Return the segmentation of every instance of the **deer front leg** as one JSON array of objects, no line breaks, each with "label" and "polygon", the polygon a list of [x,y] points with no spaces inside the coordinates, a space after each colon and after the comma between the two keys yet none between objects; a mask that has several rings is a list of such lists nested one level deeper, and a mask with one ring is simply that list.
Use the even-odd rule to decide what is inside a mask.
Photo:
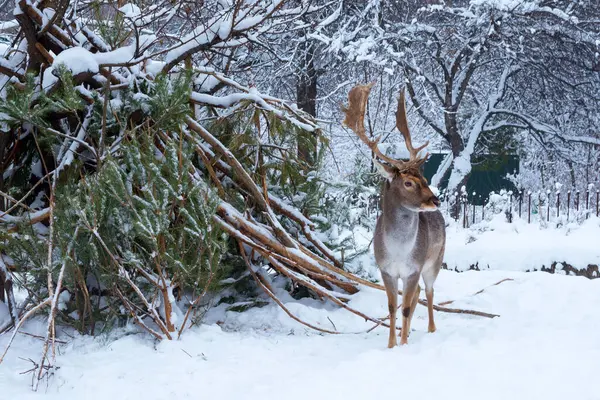
[{"label": "deer front leg", "polygon": [[421,290],[420,285],[417,284],[417,288],[416,292],[413,296],[411,307],[410,316],[409,314],[408,320],[407,335],[410,336],[411,326],[412,319],[419,299],[420,293]]},{"label": "deer front leg", "polygon": [[396,328],[396,317],[398,297],[398,278],[390,275],[386,273],[382,272],[382,277],[388,299],[388,305],[390,316],[390,328],[389,333],[388,348],[394,348],[397,344],[395,332]]},{"label": "deer front leg", "polygon": [[400,345],[407,344],[408,335],[408,331],[410,326],[410,319],[414,310],[413,305],[413,299],[417,294],[419,275],[420,274],[416,273],[407,278],[403,279],[403,287],[402,310],[402,327]]}]

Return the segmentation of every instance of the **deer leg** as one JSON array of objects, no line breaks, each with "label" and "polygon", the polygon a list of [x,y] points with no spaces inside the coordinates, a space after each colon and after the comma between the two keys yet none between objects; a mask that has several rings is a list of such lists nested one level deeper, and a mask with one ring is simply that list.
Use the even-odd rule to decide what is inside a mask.
[{"label": "deer leg", "polygon": [[398,298],[398,278],[390,275],[386,273],[382,272],[382,277],[388,299],[388,305],[390,316],[390,328],[389,333],[388,348],[394,348],[397,344],[395,332],[396,328],[396,317]]},{"label": "deer leg", "polygon": [[402,325],[401,338],[400,345],[407,344],[408,333],[410,324],[410,317],[412,317],[413,303],[413,299],[417,294],[419,275],[420,274],[416,273],[407,278],[403,279],[403,288],[402,311]]},{"label": "deer leg", "polygon": [[420,285],[417,284],[417,288],[416,292],[413,297],[411,305],[411,310],[408,319],[407,335],[410,336],[411,328],[411,323],[413,316],[415,310],[419,299],[420,293],[421,290]]},{"label": "deer leg", "polygon": [[425,290],[427,302],[428,314],[428,332],[432,333],[436,331],[436,326],[434,321],[433,304],[433,300],[434,290],[433,286],[439,272],[442,261],[442,255],[440,255],[438,259],[434,265],[429,268],[424,269],[422,275],[425,286]]},{"label": "deer leg", "polygon": [[436,328],[434,320],[433,309],[433,296],[434,292],[433,287],[429,288],[426,288],[426,293],[428,312],[428,333],[432,333],[436,331]]}]

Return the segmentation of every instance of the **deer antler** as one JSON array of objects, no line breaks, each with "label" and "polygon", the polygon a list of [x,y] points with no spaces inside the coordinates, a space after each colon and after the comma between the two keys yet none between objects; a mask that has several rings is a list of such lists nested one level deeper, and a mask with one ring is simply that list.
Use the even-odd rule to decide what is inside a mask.
[{"label": "deer antler", "polygon": [[409,152],[410,156],[409,162],[418,167],[424,163],[429,156],[428,152],[424,157],[420,158],[418,156],[419,152],[429,144],[429,140],[422,145],[416,148],[413,147],[410,133],[407,122],[405,102],[405,88],[402,88],[398,102],[398,106],[396,114],[396,126],[403,136],[405,140],[405,144]]},{"label": "deer antler", "polygon": [[369,147],[376,157],[394,166],[399,169],[405,169],[405,164],[403,161],[394,159],[387,156],[381,152],[378,146],[381,136],[371,141],[367,136],[364,125],[364,119],[368,97],[374,82],[364,85],[357,85],[350,90],[348,95],[349,103],[348,107],[342,106],[342,110],[345,114],[345,118],[343,124],[353,131]]},{"label": "deer antler", "polygon": [[349,102],[348,107],[342,106],[342,110],[345,114],[345,118],[343,124],[355,132],[360,139],[369,147],[376,157],[390,164],[401,171],[410,168],[418,168],[427,160],[429,153],[419,159],[418,153],[430,143],[428,142],[417,148],[413,148],[412,141],[407,122],[405,104],[405,92],[404,87],[401,91],[396,114],[396,125],[398,129],[403,135],[410,157],[408,161],[397,160],[389,157],[382,153],[378,147],[381,136],[373,140],[368,139],[365,131],[364,122],[365,112],[369,94],[374,82],[364,85],[358,85],[352,88],[348,94]]}]

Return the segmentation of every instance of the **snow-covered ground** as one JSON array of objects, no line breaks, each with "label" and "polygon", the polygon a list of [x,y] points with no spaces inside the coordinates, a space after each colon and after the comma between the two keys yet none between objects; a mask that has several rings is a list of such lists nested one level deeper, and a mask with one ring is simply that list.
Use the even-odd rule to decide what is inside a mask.
[{"label": "snow-covered ground", "polygon": [[[345,311],[287,300],[290,309],[305,320],[344,332],[363,332],[338,335],[320,335],[294,322],[274,305],[241,313],[214,311],[208,317],[207,324],[187,332],[180,341],[156,343],[142,334],[124,334],[119,338],[60,337],[70,343],[60,347],[57,362],[60,368],[47,386],[34,393],[29,390],[31,375],[20,373],[32,367],[27,358],[39,359],[41,340],[21,334],[0,368],[1,399],[167,399],[171,398],[242,399],[374,399],[383,396],[429,399],[598,399],[597,375],[600,364],[600,280],[569,276],[496,270],[492,271],[442,272],[437,283],[436,302],[456,300],[452,307],[469,308],[500,314],[500,318],[491,319],[453,314],[436,313],[438,332],[426,334],[426,309],[418,306],[409,345],[388,350],[386,328],[363,333],[372,325]],[[387,312],[385,293],[365,288],[351,301],[353,306],[372,315],[386,316]],[[27,326],[27,332],[42,334],[44,324],[35,321]],[[0,338],[0,350],[5,347],[7,336]],[[495,286],[490,286],[505,278],[514,279]],[[484,287],[483,293],[472,295]]]},{"label": "snow-covered ground", "polygon": [[553,262],[568,263],[577,269],[586,268],[589,264],[600,265],[600,219],[594,216],[580,224],[576,223],[565,223],[555,226],[542,227],[536,220],[529,225],[526,220],[515,218],[514,223],[506,223],[504,215],[496,215],[493,220],[477,224],[467,230],[453,224],[449,227],[445,260],[449,269],[466,270],[472,265],[478,264],[480,269],[496,269],[522,271],[540,270],[542,266],[549,267]]},{"label": "snow-covered ground", "polygon": [[[590,265],[600,266],[600,219],[593,216],[581,223],[554,221],[548,224],[542,224],[533,220],[529,224],[526,219],[515,218],[513,223],[507,223],[504,215],[495,215],[490,221],[480,222],[466,229],[462,228],[462,221],[456,222],[445,216],[451,222],[447,228],[447,240],[444,261],[451,270],[464,271],[475,265],[482,270],[488,269],[510,271],[540,271],[542,267],[549,268],[553,263],[557,262],[557,273],[566,273],[562,268],[564,262],[579,270],[586,269]],[[359,227],[352,232],[346,230],[336,238],[340,241],[345,237],[352,235],[360,250],[370,245],[373,235],[373,228]],[[369,252],[358,257],[351,267],[359,267],[359,271],[372,277],[379,277],[374,261],[371,248]],[[598,273],[590,269],[590,276],[598,277]]]}]

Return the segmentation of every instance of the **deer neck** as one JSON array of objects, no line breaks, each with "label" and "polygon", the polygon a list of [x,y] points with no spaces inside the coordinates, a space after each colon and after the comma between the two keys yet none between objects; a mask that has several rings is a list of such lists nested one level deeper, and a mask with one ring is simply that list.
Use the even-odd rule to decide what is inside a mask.
[{"label": "deer neck", "polygon": [[419,213],[403,206],[401,200],[392,198],[385,188],[383,197],[382,212],[383,232],[386,237],[391,238],[397,243],[398,241],[407,245],[415,242],[418,234],[419,224]]}]

